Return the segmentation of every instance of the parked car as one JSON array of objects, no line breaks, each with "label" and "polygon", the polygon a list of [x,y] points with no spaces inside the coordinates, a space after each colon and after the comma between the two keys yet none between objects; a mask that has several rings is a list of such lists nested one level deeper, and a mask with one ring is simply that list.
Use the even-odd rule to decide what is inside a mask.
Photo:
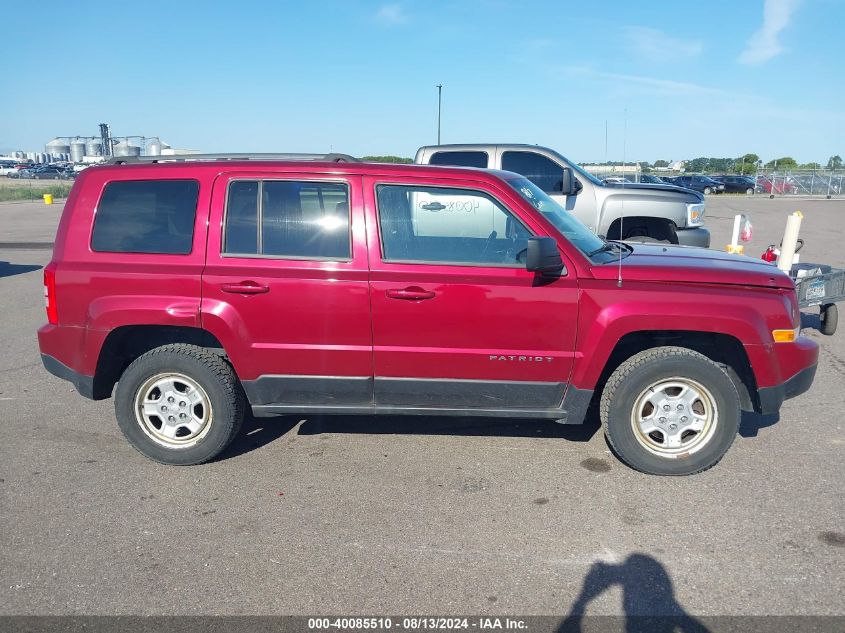
[{"label": "parked car", "polygon": [[712,179],[724,185],[724,191],[727,193],[743,193],[750,195],[755,194],[755,180],[749,176],[729,175],[724,176],[713,176]]},{"label": "parked car", "polygon": [[541,146],[516,144],[463,144],[419,147],[414,161],[418,164],[445,165],[499,169],[514,172],[525,176],[553,199],[570,211],[596,234],[612,239],[642,239],[687,245],[709,247],[711,234],[704,226],[705,205],[703,195],[660,184],[604,182],[555,151]]},{"label": "parked car", "polygon": [[766,193],[775,195],[798,194],[798,187],[791,178],[783,176],[776,176],[758,175],[756,179],[755,190],[759,193]]},{"label": "parked car", "polygon": [[643,183],[652,184],[667,184],[660,177],[650,174],[640,174],[639,178],[639,182]]},{"label": "parked car", "polygon": [[256,417],[279,414],[411,414],[537,418],[580,424],[592,402],[598,407],[608,441],[622,461],[646,473],[684,475],[713,467],[730,447],[739,426],[741,409],[774,414],[785,400],[805,392],[814,380],[818,344],[800,335],[800,316],[793,280],[766,262],[713,250],[607,241],[597,236],[529,179],[516,173],[429,166],[326,161],[222,160],[194,156],[155,165],[151,160],[86,169],[77,178],[63,210],[51,261],[44,270],[47,323],[37,333],[46,370],[73,383],[81,394],[97,400],[114,396],[117,421],[127,440],[141,453],[161,463],[188,465],[212,460],[235,438],[248,406]]},{"label": "parked car", "polygon": [[688,189],[700,192],[706,195],[713,193],[722,193],[725,189],[725,185],[714,180],[708,176],[698,175],[684,175],[673,178],[673,184]]},{"label": "parked car", "polygon": [[65,178],[65,171],[54,166],[44,166],[31,171],[30,177],[34,179],[54,179],[56,180]]},{"label": "parked car", "polygon": [[21,171],[32,169],[33,165],[26,163],[18,163],[13,166],[13,171],[10,171],[7,175],[8,178],[21,178]]},{"label": "parked car", "polygon": [[608,177],[602,178],[602,182],[606,184],[624,184],[634,182],[624,177],[614,176]]},{"label": "parked car", "polygon": [[5,162],[0,162],[0,176],[7,176],[11,173],[16,171],[14,162],[7,162],[3,161]]}]

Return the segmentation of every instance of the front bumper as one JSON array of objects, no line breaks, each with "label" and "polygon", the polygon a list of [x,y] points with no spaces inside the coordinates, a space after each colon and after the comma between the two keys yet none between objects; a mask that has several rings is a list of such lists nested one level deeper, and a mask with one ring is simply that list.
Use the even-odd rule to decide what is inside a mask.
[{"label": "front bumper", "polygon": [[698,247],[709,248],[711,242],[711,238],[709,230],[703,227],[698,227],[694,228],[680,228],[676,229],[679,244],[685,246],[694,246]]},{"label": "front bumper", "polygon": [[760,407],[760,413],[765,414],[777,413],[784,401],[802,394],[809,390],[813,382],[817,367],[816,363],[800,371],[787,380],[781,385],[759,388],[758,392]]}]

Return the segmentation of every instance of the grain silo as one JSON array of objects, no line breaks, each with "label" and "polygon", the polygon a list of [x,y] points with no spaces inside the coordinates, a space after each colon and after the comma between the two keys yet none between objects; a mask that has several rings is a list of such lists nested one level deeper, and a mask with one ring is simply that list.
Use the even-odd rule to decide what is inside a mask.
[{"label": "grain silo", "polygon": [[82,163],[84,158],[86,149],[85,142],[77,138],[70,143],[70,161],[76,163]]},{"label": "grain silo", "polygon": [[59,156],[70,152],[70,148],[67,142],[62,139],[56,138],[45,145],[45,154],[52,156]]}]

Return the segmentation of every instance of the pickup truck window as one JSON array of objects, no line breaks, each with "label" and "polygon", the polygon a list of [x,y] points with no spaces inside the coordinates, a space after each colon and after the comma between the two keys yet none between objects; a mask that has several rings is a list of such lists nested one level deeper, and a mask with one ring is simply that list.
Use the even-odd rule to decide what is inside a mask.
[{"label": "pickup truck window", "polygon": [[414,262],[444,264],[481,264],[491,266],[525,266],[516,258],[526,247],[531,233],[522,223],[498,202],[483,192],[465,189],[412,186],[378,185],[377,195],[383,259],[389,262]]},{"label": "pickup truck window", "polygon": [[479,151],[450,151],[446,152],[437,152],[432,155],[428,164],[437,165],[445,165],[471,167],[484,168],[488,168],[488,153]]},{"label": "pickup truck window", "polygon": [[107,184],[97,207],[91,241],[92,250],[98,252],[146,253],[151,254],[187,254],[191,252],[199,187],[199,183],[194,180],[155,180],[143,181],[113,181]]},{"label": "pickup truck window", "polygon": [[502,160],[502,169],[514,172],[524,176],[546,193],[561,193],[563,167],[551,160],[535,152],[515,151],[508,151],[503,153]]},{"label": "pickup truck window", "polygon": [[321,182],[244,180],[231,182],[229,186],[224,233],[223,254],[243,256],[264,256],[284,258],[345,259],[350,258],[349,217],[349,192],[346,184]]},{"label": "pickup truck window", "polygon": [[506,181],[525,200],[541,213],[547,220],[553,224],[564,237],[584,254],[594,253],[606,243],[594,234],[583,224],[527,178],[517,178]]}]

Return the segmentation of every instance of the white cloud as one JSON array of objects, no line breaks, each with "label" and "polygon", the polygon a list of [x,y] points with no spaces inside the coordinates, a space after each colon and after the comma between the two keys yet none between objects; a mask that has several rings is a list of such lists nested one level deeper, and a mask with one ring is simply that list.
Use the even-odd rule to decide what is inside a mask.
[{"label": "white cloud", "polygon": [[630,48],[634,54],[649,61],[676,60],[680,58],[689,58],[699,56],[703,49],[703,43],[699,40],[673,37],[658,29],[639,26],[628,26],[623,29],[625,37]]},{"label": "white cloud", "polygon": [[765,0],[762,26],[748,40],[745,49],[739,57],[740,62],[747,65],[755,65],[763,63],[777,56],[783,49],[778,38],[781,32],[789,25],[791,16],[802,0]]},{"label": "white cloud", "polygon": [[685,82],[637,75],[614,73],[594,70],[590,65],[580,65],[578,66],[570,66],[566,69],[568,74],[586,76],[605,81],[620,86],[625,86],[647,90],[649,93],[680,97],[687,96],[722,95],[726,94],[723,90],[689,82]]},{"label": "white cloud", "polygon": [[374,16],[375,21],[385,26],[398,26],[408,23],[409,19],[405,13],[401,5],[397,4],[386,4],[381,6]]}]

